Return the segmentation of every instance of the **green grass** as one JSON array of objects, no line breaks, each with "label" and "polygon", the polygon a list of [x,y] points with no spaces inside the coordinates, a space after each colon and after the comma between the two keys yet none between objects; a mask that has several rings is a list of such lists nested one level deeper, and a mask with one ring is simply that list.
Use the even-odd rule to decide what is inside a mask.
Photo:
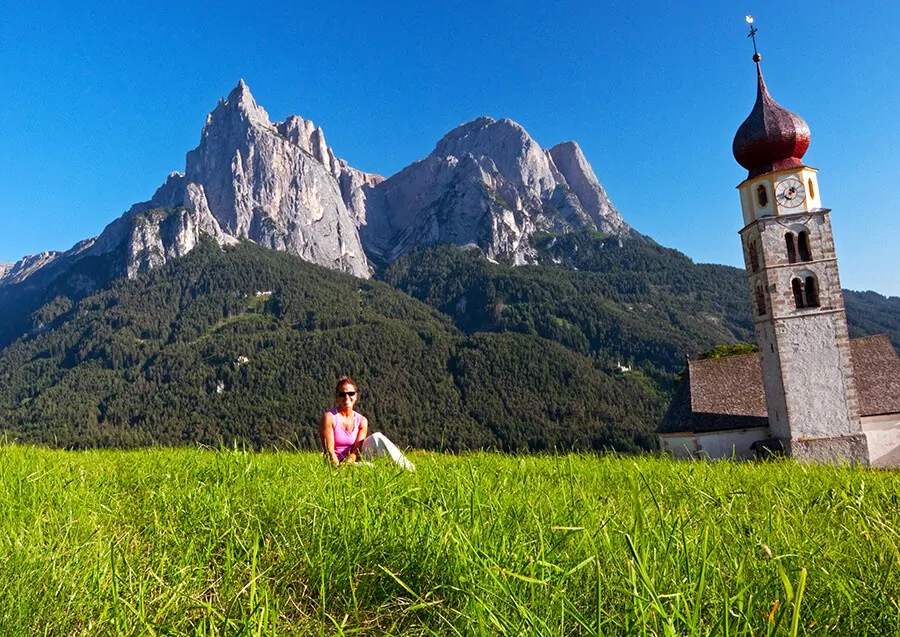
[{"label": "green grass", "polygon": [[540,457],[413,455],[419,471],[408,474],[389,465],[331,470],[314,454],[156,449],[130,452],[70,452],[6,445],[0,448],[0,635],[900,635],[900,473],[806,466],[786,461],[766,464],[680,463],[662,459],[568,455]]}]

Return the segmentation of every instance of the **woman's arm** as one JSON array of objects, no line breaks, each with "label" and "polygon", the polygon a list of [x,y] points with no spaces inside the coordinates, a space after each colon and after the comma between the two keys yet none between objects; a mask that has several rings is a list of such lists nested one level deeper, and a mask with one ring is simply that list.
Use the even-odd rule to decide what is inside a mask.
[{"label": "woman's arm", "polygon": [[356,462],[361,445],[367,436],[368,422],[365,416],[360,415],[360,424],[356,440],[353,445],[345,461],[350,462]]},{"label": "woman's arm", "polygon": [[330,412],[325,412],[321,417],[319,432],[324,452],[327,458],[333,465],[338,466],[340,463],[335,452],[334,437],[334,426],[333,417]]}]

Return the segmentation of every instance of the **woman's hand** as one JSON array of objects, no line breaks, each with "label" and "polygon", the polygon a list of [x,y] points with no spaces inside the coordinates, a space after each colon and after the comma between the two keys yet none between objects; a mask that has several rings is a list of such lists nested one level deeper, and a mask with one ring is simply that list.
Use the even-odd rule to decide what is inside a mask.
[{"label": "woman's hand", "polygon": [[335,450],[334,436],[333,431],[333,418],[330,413],[326,412],[322,417],[320,424],[320,437],[324,452],[329,461],[335,466],[339,466],[340,462],[337,457]]}]

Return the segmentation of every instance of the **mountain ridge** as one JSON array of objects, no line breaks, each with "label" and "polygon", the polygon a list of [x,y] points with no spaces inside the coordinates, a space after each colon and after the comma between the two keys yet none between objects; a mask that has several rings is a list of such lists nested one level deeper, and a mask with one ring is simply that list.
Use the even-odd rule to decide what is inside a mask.
[{"label": "mountain ridge", "polygon": [[[30,255],[0,270],[0,286],[20,282],[57,260],[56,270],[81,258],[120,251],[125,264],[117,275],[130,277],[191,251],[203,233],[212,236],[223,246],[247,238],[268,247],[292,252],[311,262],[366,278],[371,272],[367,252],[386,262],[423,243],[450,242],[478,245],[490,258],[507,258],[519,264],[529,261],[527,238],[533,231],[591,228],[638,237],[611,203],[576,142],[563,142],[549,150],[541,149],[520,125],[508,119],[476,118],[449,131],[430,154],[388,178],[354,169],[327,145],[322,128],[294,114],[274,124],[242,78],[206,117],[198,146],[186,154],[184,172],[172,172],[150,199],[135,204],[96,236],[80,241],[68,250]],[[426,232],[415,219],[424,207],[438,208],[457,198],[461,202],[430,216],[431,230]],[[144,214],[158,208],[182,209],[177,217]],[[413,173],[426,183],[412,184],[400,176]],[[437,161],[442,175],[421,169]],[[400,237],[397,247],[382,245]]]},{"label": "mountain ridge", "polygon": [[[522,126],[511,120],[480,117],[456,127],[443,137],[428,156],[411,164],[375,187],[370,196],[372,209],[361,233],[369,253],[388,263],[415,247],[438,243],[476,246],[490,258],[521,264],[534,262],[529,239],[535,232],[547,231],[560,232],[589,229],[636,238],[642,237],[624,221],[609,199],[576,143],[565,142],[547,150],[540,147]],[[568,179],[555,163],[554,153],[568,173]]]}]

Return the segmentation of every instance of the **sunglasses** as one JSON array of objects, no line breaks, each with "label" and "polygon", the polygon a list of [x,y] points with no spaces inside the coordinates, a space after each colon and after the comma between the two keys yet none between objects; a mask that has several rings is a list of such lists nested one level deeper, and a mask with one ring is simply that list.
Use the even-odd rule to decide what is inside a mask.
[{"label": "sunglasses", "polygon": [[337,397],[341,398],[346,397],[353,397],[355,396],[357,392],[355,391],[345,391],[343,392],[337,392]]}]

